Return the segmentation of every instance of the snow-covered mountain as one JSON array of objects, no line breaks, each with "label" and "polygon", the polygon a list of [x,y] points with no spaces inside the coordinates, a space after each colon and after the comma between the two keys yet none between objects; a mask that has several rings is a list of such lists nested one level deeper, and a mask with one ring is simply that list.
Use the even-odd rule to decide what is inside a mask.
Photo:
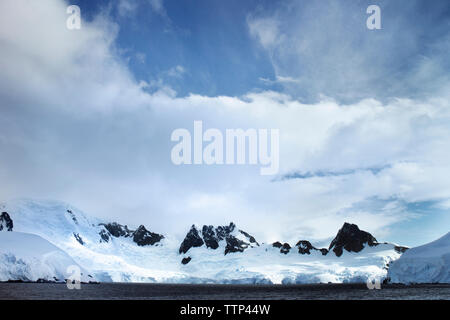
[{"label": "snow-covered mountain", "polygon": [[439,239],[428,244],[410,249],[399,259],[393,263],[389,269],[388,277],[392,283],[404,283],[408,284],[413,283],[450,283],[450,232]]},{"label": "snow-covered mountain", "polygon": [[[387,243],[380,243],[370,234],[361,230],[354,224],[344,224],[328,248],[317,248],[308,241],[301,239],[294,245],[288,243],[276,242],[272,244],[259,243],[253,236],[237,227],[234,223],[224,226],[191,226],[183,240],[149,231],[149,227],[141,226],[134,229],[116,222],[104,221],[87,215],[72,206],[60,202],[21,200],[0,204],[2,233],[14,233],[19,232],[37,235],[58,247],[99,281],[111,281],[199,283],[274,283],[363,282],[372,277],[386,278],[387,266],[393,261],[399,258],[406,248]],[[10,264],[0,261],[3,278],[14,278]],[[14,252],[15,246],[11,243],[8,250]],[[0,249],[0,255],[5,253],[4,249]]]}]

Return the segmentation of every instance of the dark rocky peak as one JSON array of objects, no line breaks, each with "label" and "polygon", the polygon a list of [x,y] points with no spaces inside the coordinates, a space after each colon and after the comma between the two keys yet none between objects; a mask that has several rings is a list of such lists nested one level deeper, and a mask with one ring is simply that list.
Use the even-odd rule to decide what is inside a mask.
[{"label": "dark rocky peak", "polygon": [[259,244],[253,236],[246,232],[242,230],[237,230],[237,232],[243,235],[246,240],[240,239],[236,237],[233,233],[236,229],[236,225],[232,222],[227,226],[218,226],[216,229],[217,240],[220,241],[224,239],[226,240],[225,256],[228,253],[238,252],[242,252],[250,246],[254,245],[259,246]]},{"label": "dark rocky peak", "polygon": [[277,241],[278,242],[275,242],[271,245],[276,248],[281,248],[283,245],[281,242]]},{"label": "dark rocky peak", "polygon": [[282,247],[280,249],[280,253],[285,254],[289,253],[289,252],[291,248],[291,247],[288,243],[284,243]]},{"label": "dark rocky peak", "polygon": [[278,241],[274,243],[273,242],[272,246],[280,249],[280,253],[286,254],[290,252],[291,246],[287,243],[282,244],[282,243]]},{"label": "dark rocky peak", "polygon": [[258,247],[259,245],[259,244],[254,237],[247,233],[247,232],[240,230],[238,231],[245,236],[250,242],[251,243],[253,243],[257,245]]},{"label": "dark rocky peak", "polygon": [[191,228],[187,234],[181,245],[179,249],[179,253],[186,253],[190,248],[194,247],[198,247],[203,246],[204,242],[194,224],[193,226],[192,224]]},{"label": "dark rocky peak", "polygon": [[115,222],[111,223],[105,224],[99,224],[103,226],[104,226],[107,231],[113,236],[117,238],[120,237],[129,237],[132,235],[133,231],[129,229],[128,229],[127,225],[122,225]]},{"label": "dark rocky peak", "polygon": [[136,230],[130,230],[126,225],[122,225],[114,222],[113,223],[103,224],[99,224],[105,228],[99,231],[100,238],[100,242],[109,242],[112,236],[117,238],[122,237],[132,237],[133,241],[139,246],[154,245],[162,240],[165,236],[155,233],[149,231],[142,225]]},{"label": "dark rocky peak", "polygon": [[298,253],[303,254],[311,254],[312,249],[313,250],[317,250],[309,241],[303,240],[301,240],[297,242],[296,246],[298,249]]},{"label": "dark rocky peak", "polygon": [[298,249],[298,253],[301,254],[311,254],[311,252],[315,251],[319,251],[323,254],[321,255],[325,255],[328,253],[328,249],[322,248],[323,249],[319,249],[315,247],[308,241],[304,240],[301,240],[297,242],[296,246]]},{"label": "dark rocky peak", "polygon": [[232,221],[229,225],[215,227],[211,225],[204,225],[201,230],[193,225],[180,246],[179,253],[186,253],[191,247],[200,247],[204,244],[207,248],[214,249],[219,248],[219,244],[221,241],[225,241],[225,247],[224,254],[236,252],[242,252],[249,247],[256,245],[259,246],[259,245],[255,238],[246,232],[237,229],[235,224]]},{"label": "dark rocky peak", "polygon": [[[328,251],[327,249],[321,249],[315,248],[309,241],[303,240],[299,240],[295,246],[298,250],[298,253],[303,255],[304,254],[311,254],[311,252],[315,251],[319,251],[323,254],[321,255],[325,255],[329,252]],[[282,243],[278,241],[274,243],[273,242],[272,246],[280,249],[280,253],[286,254],[289,253],[292,248],[289,244],[290,243],[286,243],[282,244]]]},{"label": "dark rocky peak", "polygon": [[159,234],[148,231],[142,224],[138,229],[133,232],[133,240],[136,244],[140,246],[153,245],[157,243],[162,240],[164,236]]},{"label": "dark rocky peak", "polygon": [[344,249],[349,252],[359,252],[363,249],[365,244],[367,244],[370,246],[374,246],[379,245],[377,241],[370,233],[360,230],[358,226],[354,224],[345,223],[338,233],[336,237],[332,241],[329,247],[329,251],[333,250],[333,251],[339,258],[342,254]]},{"label": "dark rocky peak", "polygon": [[239,239],[234,236],[230,235],[229,234],[226,238],[226,245],[224,253],[225,255],[229,253],[242,252],[249,247],[249,243],[242,241],[244,240]]},{"label": "dark rocky peak", "polygon": [[7,212],[2,212],[0,215],[0,231],[6,230],[7,231],[13,231],[13,221],[10,216]]},{"label": "dark rocky peak", "polygon": [[203,240],[205,244],[208,248],[217,249],[219,245],[219,242],[221,238],[216,234],[216,231],[212,225],[208,226],[204,225],[202,229]]},{"label": "dark rocky peak", "polygon": [[219,241],[222,240],[223,240],[235,230],[236,226],[233,222],[230,222],[229,226],[218,226],[216,229],[216,234]]}]

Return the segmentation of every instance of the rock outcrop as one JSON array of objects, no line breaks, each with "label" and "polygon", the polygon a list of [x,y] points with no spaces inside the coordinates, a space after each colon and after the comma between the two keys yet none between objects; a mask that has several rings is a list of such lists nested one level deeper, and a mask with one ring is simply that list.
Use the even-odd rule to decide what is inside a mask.
[{"label": "rock outcrop", "polygon": [[296,246],[298,249],[298,253],[301,254],[310,254],[314,251],[319,251],[323,254],[321,255],[326,255],[328,252],[328,250],[324,248],[319,249],[315,247],[308,241],[304,240],[301,240],[297,242]]},{"label": "rock outcrop", "polygon": [[365,245],[372,246],[378,245],[377,241],[370,233],[360,230],[358,226],[354,224],[344,223],[343,227],[339,231],[336,237],[332,241],[329,247],[329,251],[333,251],[339,258],[342,254],[344,249],[349,252],[359,252],[363,249]]},{"label": "rock outcrop", "polygon": [[187,234],[181,245],[179,249],[179,253],[186,253],[193,247],[201,247],[204,243],[204,242],[197,229],[194,224],[193,226],[192,224],[191,228]]},{"label": "rock outcrop", "polygon": [[148,231],[142,224],[137,230],[133,232],[133,240],[137,245],[142,246],[150,245],[154,245],[159,242],[165,237],[162,235]]},{"label": "rock outcrop", "polygon": [[115,222],[111,223],[105,224],[99,224],[105,228],[99,232],[100,238],[100,242],[109,242],[112,236],[117,238],[122,237],[132,237],[133,241],[139,246],[154,245],[161,241],[164,237],[163,235],[155,233],[148,231],[142,224],[137,230],[130,230],[126,225],[122,225]]},{"label": "rock outcrop", "polygon": [[10,216],[7,212],[2,212],[0,215],[0,231],[5,231],[3,230],[9,231],[13,231],[13,221]]},{"label": "rock outcrop", "polygon": [[237,229],[235,224],[231,222],[229,225],[215,227],[211,225],[205,225],[200,228],[193,225],[191,227],[180,246],[179,251],[180,254],[186,254],[191,248],[198,247],[205,245],[207,248],[215,250],[219,248],[222,241],[224,242],[224,254],[239,252],[242,252],[248,248],[259,245],[255,238],[246,232]]}]

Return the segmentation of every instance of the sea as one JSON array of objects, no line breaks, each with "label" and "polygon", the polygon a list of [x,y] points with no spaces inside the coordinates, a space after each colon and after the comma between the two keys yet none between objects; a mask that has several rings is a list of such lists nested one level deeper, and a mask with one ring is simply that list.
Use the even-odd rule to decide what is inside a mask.
[{"label": "sea", "polygon": [[115,283],[81,284],[79,289],[69,289],[65,283],[0,283],[0,300],[82,300],[86,299],[103,300],[450,300],[450,284],[394,285],[381,285],[381,289],[368,289],[367,284],[312,284],[290,285],[237,285],[197,284],[159,284],[137,283]]}]

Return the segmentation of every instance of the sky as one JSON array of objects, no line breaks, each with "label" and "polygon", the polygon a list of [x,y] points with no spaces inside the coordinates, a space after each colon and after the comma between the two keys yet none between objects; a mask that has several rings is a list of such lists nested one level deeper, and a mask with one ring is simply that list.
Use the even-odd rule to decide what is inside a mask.
[{"label": "sky", "polygon": [[[54,199],[67,202],[94,216],[134,226],[144,224],[152,231],[183,236],[193,223],[223,225],[232,221],[262,242],[311,240],[315,243],[327,243],[345,221],[355,223],[378,239],[413,246],[435,240],[450,230],[450,6],[447,0],[351,1],[297,1],[125,0],[114,1],[2,0],[0,9],[0,201],[18,198]],[[174,165],[170,157],[174,142],[169,138],[176,128],[192,129],[195,120],[201,120],[204,127],[222,130],[239,128],[278,129],[280,133],[280,170],[276,176],[262,176],[255,165]],[[366,7],[377,4],[381,11],[381,30],[368,30]],[[69,30],[66,26],[68,5],[79,5],[81,12],[81,29]]]}]

